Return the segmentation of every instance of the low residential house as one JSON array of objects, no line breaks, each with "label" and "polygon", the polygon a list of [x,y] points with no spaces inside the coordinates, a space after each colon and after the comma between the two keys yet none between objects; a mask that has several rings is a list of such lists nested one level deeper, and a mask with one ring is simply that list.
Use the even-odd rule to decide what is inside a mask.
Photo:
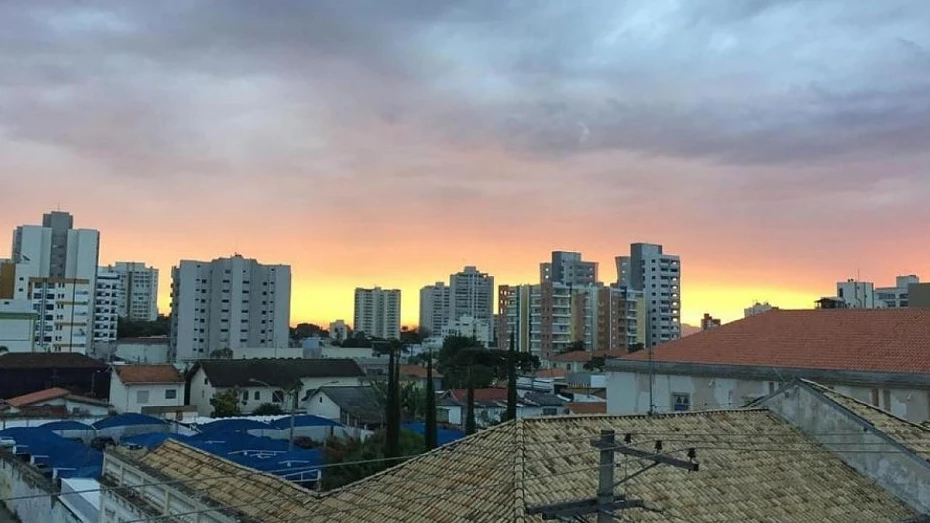
[{"label": "low residential house", "polygon": [[138,365],[114,364],[110,387],[110,401],[119,414],[130,413],[149,414],[157,411],[162,418],[166,412],[175,414],[171,419],[176,419],[178,412],[184,413],[185,399],[185,380],[175,366],[170,364],[154,365]]},{"label": "low residential house", "polygon": [[570,373],[573,372],[581,372],[587,370],[586,365],[590,367],[589,363],[593,360],[596,362],[608,359],[626,356],[628,351],[575,351],[556,354],[541,363],[544,368],[563,369]]},{"label": "low residential house", "polygon": [[106,398],[109,386],[109,368],[107,364],[79,353],[46,353],[0,353],[0,398],[10,398],[45,389],[58,387],[67,389],[76,394],[99,398]]},{"label": "low residential house", "polygon": [[354,386],[346,387],[324,386],[314,391],[304,404],[307,413],[340,422],[349,427],[370,430],[375,430],[384,425],[385,407],[383,399],[372,386]]},{"label": "low residential house", "polygon": [[[413,383],[420,388],[426,388],[427,384],[427,369],[419,365],[406,364],[400,365],[399,372],[400,380],[403,382]],[[442,386],[442,381],[443,375],[433,368],[433,384],[436,391],[441,390]]]},{"label": "low residential house", "polygon": [[[373,521],[384,523],[455,523],[465,521],[524,523],[561,519],[593,522],[600,513],[622,521],[740,523],[758,521],[799,522],[923,522],[930,511],[930,462],[930,431],[834,391],[806,386],[803,390],[786,388],[760,408],[625,416],[599,415],[526,418],[507,422],[456,441],[341,488],[322,493],[302,489],[278,477],[251,474],[250,470],[172,439],[148,452],[117,451],[105,454],[102,483],[110,487],[102,491],[101,514],[113,513],[110,521],[163,518],[182,513],[209,515],[211,521],[333,523]],[[615,467],[617,487],[611,505],[597,501],[601,452],[591,442],[612,430]],[[193,483],[202,486],[194,492],[184,486]],[[661,441],[664,451],[655,453]]]},{"label": "low residential house", "polygon": [[0,400],[0,415],[6,418],[15,417],[67,418],[72,417],[102,417],[110,413],[110,406],[106,401],[75,394],[64,388],[57,387],[34,392],[5,400]]},{"label": "low residential house", "polygon": [[771,310],[653,348],[651,360],[647,350],[607,361],[609,412],[617,414],[680,411],[737,407],[771,393],[781,385],[797,378],[810,379],[914,422],[930,419],[930,310],[902,308],[898,309],[849,309]]},{"label": "low residential house", "polygon": [[196,406],[200,416],[209,416],[214,411],[210,401],[216,393],[234,389],[241,398],[240,409],[246,415],[263,404],[276,404],[287,412],[294,404],[294,387],[298,385],[297,395],[305,400],[317,389],[324,386],[361,386],[364,373],[357,363],[349,359],[251,359],[247,360],[203,360],[196,362],[187,374],[190,394],[189,403]]},{"label": "low residential house", "polygon": [[[476,426],[480,428],[488,427],[501,422],[506,412],[507,404],[507,388],[486,388],[474,390]],[[528,392],[518,396],[517,413],[518,418],[544,416],[551,416],[568,414],[567,402],[554,394],[533,392]],[[444,392],[437,402],[437,417],[440,422],[454,425],[465,426],[467,406],[467,389],[452,389]]]}]

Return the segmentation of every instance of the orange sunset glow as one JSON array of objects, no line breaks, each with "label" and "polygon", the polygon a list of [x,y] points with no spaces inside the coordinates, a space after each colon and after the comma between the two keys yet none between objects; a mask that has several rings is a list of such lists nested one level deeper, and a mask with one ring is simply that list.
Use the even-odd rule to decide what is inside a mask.
[{"label": "orange sunset glow", "polygon": [[807,308],[849,276],[891,286],[897,274],[921,274],[930,262],[929,219],[930,70],[901,38],[927,39],[914,20],[862,15],[875,28],[833,27],[829,13],[810,13],[803,34],[825,33],[824,40],[809,41],[776,14],[754,14],[750,23],[730,25],[719,12],[693,24],[696,6],[671,9],[614,2],[541,8],[523,18],[480,11],[466,14],[429,8],[375,6],[365,15],[370,27],[340,3],[291,11],[245,2],[221,10],[170,3],[141,3],[110,11],[73,6],[50,13],[0,6],[0,25],[16,49],[0,59],[0,232],[41,221],[42,213],[56,208],[73,213],[76,226],[101,230],[100,263],[143,261],[160,269],[160,312],[169,312],[170,269],[182,259],[208,260],[237,253],[267,263],[290,264],[293,276],[291,323],[352,320],[354,287],[401,288],[403,324],[418,323],[418,290],[470,264],[493,275],[497,284],[534,283],[551,250],[573,250],[600,264],[601,281],[615,281],[614,256],[628,253],[630,242],[659,243],[682,259],[682,322],[696,324],[705,312],[731,322],[757,299],[784,308]]}]

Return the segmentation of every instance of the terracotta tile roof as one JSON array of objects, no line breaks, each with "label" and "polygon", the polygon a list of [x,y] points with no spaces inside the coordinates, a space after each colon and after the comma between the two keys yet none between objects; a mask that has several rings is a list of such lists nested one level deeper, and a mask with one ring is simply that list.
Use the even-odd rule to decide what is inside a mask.
[{"label": "terracotta tile roof", "polygon": [[[427,369],[419,365],[405,364],[406,365],[401,365],[399,371],[401,378],[408,377],[412,377],[422,379],[427,379]],[[440,379],[443,377],[441,373],[437,372],[434,367],[433,374],[433,379]]]},{"label": "terracotta tile roof", "polygon": [[66,397],[71,394],[67,389],[61,388],[50,388],[35,392],[12,398],[5,400],[11,407],[19,408],[55,399]]},{"label": "terracotta tile roof", "polygon": [[[503,388],[486,388],[474,390],[474,397],[476,402],[507,402],[507,390],[504,386]],[[447,391],[447,395],[456,400],[465,403],[467,396],[467,389],[451,389]]]},{"label": "terracotta tile roof", "polygon": [[550,358],[550,361],[565,362],[587,362],[596,357],[615,358],[621,358],[630,354],[626,351],[622,351],[616,350],[614,351],[576,351],[554,355]]},{"label": "terracotta tile roof", "polygon": [[[684,457],[684,448],[697,447],[701,471],[692,472],[661,465],[624,483],[621,491],[631,498],[644,500],[652,510],[624,511],[623,516],[635,521],[702,522],[732,523],[750,521],[808,522],[821,521],[895,521],[915,515],[907,506],[767,410],[712,411],[648,416],[573,416],[527,419],[502,424],[410,460],[403,464],[329,493],[318,495],[265,473],[233,478],[249,470],[170,439],[158,448],[134,459],[174,480],[195,480],[200,493],[217,503],[241,507],[236,509],[256,522],[351,523],[542,522],[542,517],[527,515],[527,507],[593,497],[597,487],[598,453],[588,444],[593,434],[610,427],[620,434],[633,434],[633,447],[651,451],[655,439],[665,437],[667,454]],[[645,464],[635,459],[618,457],[620,465],[635,471]]]},{"label": "terracotta tile roof", "polygon": [[[901,308],[897,309],[881,309],[773,310],[658,346],[653,351],[653,361],[666,362],[732,365],[906,373],[930,373],[930,309]],[[629,360],[648,360],[648,351],[641,351],[625,356]]]},{"label": "terracotta tile roof", "polygon": [[185,381],[175,366],[169,364],[167,365],[114,365],[113,368],[118,377],[125,385],[140,384],[159,384],[184,383]]},{"label": "terracotta tile roof", "polygon": [[572,402],[567,405],[571,413],[576,415],[585,414],[606,414],[607,410],[607,402]]},{"label": "terracotta tile roof", "polygon": [[542,369],[536,372],[535,378],[564,378],[568,372],[564,369],[553,368],[551,369]]}]

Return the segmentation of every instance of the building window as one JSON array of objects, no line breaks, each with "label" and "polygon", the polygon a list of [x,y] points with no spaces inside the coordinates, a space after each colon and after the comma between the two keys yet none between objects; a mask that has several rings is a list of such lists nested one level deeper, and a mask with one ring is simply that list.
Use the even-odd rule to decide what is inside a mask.
[{"label": "building window", "polygon": [[259,391],[255,391],[253,396],[255,401],[260,401],[261,397],[261,392]]},{"label": "building window", "polygon": [[691,406],[690,399],[690,394],[684,393],[672,393],[672,406],[674,411],[689,411]]},{"label": "building window", "polygon": [[165,399],[176,399],[177,397],[177,390],[175,389],[168,389],[166,390],[165,391]]},{"label": "building window", "polygon": [[887,390],[883,390],[882,407],[885,411],[891,412],[891,391],[886,389]]},{"label": "building window", "polygon": [[243,393],[243,397],[242,399],[243,403],[247,403],[249,399],[249,395],[248,391],[244,391]]},{"label": "building window", "polygon": [[553,407],[549,407],[551,408],[543,408],[542,411],[542,415],[545,416],[553,416],[558,414],[558,409]]},{"label": "building window", "polygon": [[141,390],[136,393],[137,398],[136,400],[138,404],[147,404],[149,401],[149,390]]},{"label": "building window", "polygon": [[879,390],[877,389],[872,389],[871,392],[871,404],[876,407],[880,406],[879,405]]}]

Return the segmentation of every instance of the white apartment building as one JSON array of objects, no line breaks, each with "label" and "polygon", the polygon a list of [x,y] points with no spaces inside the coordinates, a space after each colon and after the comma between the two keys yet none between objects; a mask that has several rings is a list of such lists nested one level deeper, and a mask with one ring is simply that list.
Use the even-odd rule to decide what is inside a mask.
[{"label": "white apartment building", "polygon": [[767,312],[776,308],[767,302],[762,303],[755,302],[752,306],[744,309],[744,318],[746,318]]},{"label": "white apartment building", "polygon": [[465,316],[490,324],[493,320],[494,294],[495,294],[494,277],[486,273],[482,273],[474,266],[466,266],[462,271],[450,275],[449,296],[449,313],[448,322],[454,322]]},{"label": "white apartment building", "polygon": [[616,258],[618,277],[618,283],[643,292],[646,308],[646,347],[653,346],[680,338],[681,330],[680,318],[681,298],[680,284],[681,264],[679,256],[664,253],[662,245],[642,243],[632,243],[630,256],[620,256]]},{"label": "white apartment building", "polygon": [[34,332],[38,314],[34,309],[31,301],[25,300],[0,300],[0,347],[4,348],[0,352],[32,352],[35,346]]},{"label": "white apartment building", "polygon": [[329,324],[329,335],[330,339],[341,342],[347,339],[349,335],[349,328],[343,319],[337,319]]},{"label": "white apartment building", "polygon": [[159,277],[159,272],[157,268],[147,266],[142,262],[116,262],[115,264],[104,268],[108,271],[118,274],[120,279],[120,286],[118,298],[118,309],[119,317],[133,321],[155,321],[158,316],[157,297]]},{"label": "white apartment building", "polygon": [[98,271],[96,280],[94,304],[93,325],[93,343],[106,343],[113,342],[117,339],[118,319],[118,297],[120,293],[121,282],[119,274],[109,271],[105,267],[101,267]]},{"label": "white apartment building", "polygon": [[583,261],[581,252],[551,251],[551,262],[544,262],[540,264],[540,282],[549,282],[576,285],[589,285],[598,283],[598,262]]},{"label": "white apartment building", "polygon": [[353,327],[356,332],[363,332],[370,337],[374,337],[386,339],[399,339],[400,335],[401,301],[401,291],[397,289],[383,289],[379,287],[372,288],[356,288],[354,302],[354,323]]},{"label": "white apartment building", "polygon": [[84,354],[88,353],[92,346],[92,331],[94,287],[85,279],[39,278],[31,276],[26,283],[27,294],[38,316],[34,331],[35,351],[44,352],[76,352]]},{"label": "white apartment building", "polygon": [[463,315],[457,319],[448,323],[441,329],[440,333],[443,338],[450,336],[461,336],[474,337],[485,346],[488,347],[493,340],[493,323],[482,319],[478,319],[467,315]]},{"label": "white apartment building", "polygon": [[419,305],[420,309],[418,326],[421,330],[425,330],[432,334],[439,334],[448,322],[451,315],[449,310],[450,300],[450,287],[443,282],[437,282],[434,284],[423,287],[420,291],[420,301]]},{"label": "white apartment building", "polygon": [[876,300],[882,302],[887,308],[900,308],[909,306],[909,286],[919,284],[921,279],[916,275],[904,275],[896,277],[896,283],[894,287],[880,287],[875,289]]},{"label": "white apartment building", "polygon": [[837,297],[841,299],[845,304],[846,308],[865,309],[884,308],[884,303],[876,300],[876,296],[873,282],[866,282],[849,279],[844,282],[837,282],[836,286],[837,292]]},{"label": "white apartment building", "polygon": [[174,360],[179,362],[207,358],[212,351],[225,348],[258,347],[287,347],[290,314],[291,270],[288,265],[265,265],[237,254],[232,257],[216,259],[210,262],[183,260],[172,271],[171,311],[172,319],[170,342]]}]

